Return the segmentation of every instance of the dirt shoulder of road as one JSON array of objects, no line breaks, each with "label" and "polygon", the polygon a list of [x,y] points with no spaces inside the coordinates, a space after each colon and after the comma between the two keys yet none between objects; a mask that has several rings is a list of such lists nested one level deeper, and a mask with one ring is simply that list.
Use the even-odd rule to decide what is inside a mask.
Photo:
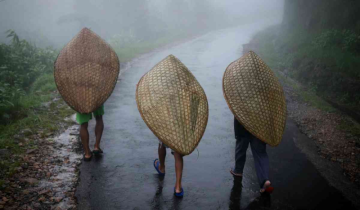
[{"label": "dirt shoulder of road", "polygon": [[[81,156],[79,153],[78,127],[75,123],[73,117],[67,117],[63,120],[58,112],[64,109],[70,109],[58,95],[50,101],[43,104],[37,112],[46,114],[52,117],[52,122],[44,123],[32,129],[27,129],[25,124],[14,137],[14,141],[22,151],[14,153],[9,149],[0,149],[0,164],[9,164],[9,161],[13,163],[10,172],[1,174],[0,185],[0,209],[28,210],[35,209],[76,209],[76,200],[74,194],[78,178],[77,168],[81,161]],[[52,132],[41,126],[52,126]],[[73,113],[71,110],[65,113]]]},{"label": "dirt shoulder of road", "polygon": [[278,77],[283,86],[287,103],[288,116],[295,121],[301,132],[308,137],[308,141],[299,141],[294,139],[296,145],[307,157],[315,166],[319,171],[328,181],[331,185],[339,190],[358,207],[360,207],[360,202],[358,198],[360,197],[359,169],[359,155],[360,151],[359,138],[350,131],[352,127],[358,125],[350,117],[336,110],[324,101],[320,101],[326,106],[330,106],[326,109],[332,111],[325,111],[309,103],[308,99],[317,100],[322,100],[313,93],[304,89],[300,84],[281,73],[277,72]]}]

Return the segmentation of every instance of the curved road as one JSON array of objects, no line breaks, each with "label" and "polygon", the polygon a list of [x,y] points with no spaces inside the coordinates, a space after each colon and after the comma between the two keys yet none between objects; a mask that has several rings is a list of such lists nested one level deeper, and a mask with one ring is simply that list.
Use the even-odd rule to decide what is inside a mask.
[{"label": "curved road", "polygon": [[[250,149],[248,150],[247,163],[244,170],[243,188],[236,186],[228,170],[234,165],[234,153],[235,143],[233,127],[233,116],[224,99],[222,92],[222,76],[228,64],[241,56],[242,50],[241,46],[249,41],[252,34],[256,29],[246,26],[213,32],[178,45],[147,54],[134,61],[130,67],[122,73],[118,83],[110,99],[106,102],[104,119],[105,127],[101,146],[104,151],[102,158],[94,159],[90,162],[83,163],[80,167],[80,180],[76,193],[78,201],[78,209],[179,209],[301,209],[352,209],[351,203],[347,200],[334,188],[330,186],[306,157],[295,145],[293,139],[302,140],[307,138],[300,134],[296,125],[289,119],[283,141],[277,148],[268,148],[270,159],[270,177],[275,188],[272,198],[258,198],[259,192],[253,160]],[[178,58],[190,69],[204,89],[208,97],[210,112],[208,125],[205,133],[198,147],[192,154],[184,158],[183,184],[185,195],[183,199],[178,199],[173,196],[173,189],[175,181],[174,159],[169,150],[166,161],[166,176],[162,180],[157,174],[152,164],[157,155],[157,149],[158,141],[142,120],[136,106],[135,97],[136,85],[140,78],[156,64],[169,54],[173,54]],[[88,127],[93,131],[94,122]],[[90,140],[94,141],[93,132]]]}]

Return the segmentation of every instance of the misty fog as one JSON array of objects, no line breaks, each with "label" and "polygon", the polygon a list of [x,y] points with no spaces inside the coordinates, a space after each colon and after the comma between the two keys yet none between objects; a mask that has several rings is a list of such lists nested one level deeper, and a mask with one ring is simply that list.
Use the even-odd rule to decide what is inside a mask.
[{"label": "misty fog", "polygon": [[[360,0],[126,0],[0,0],[0,209],[260,209],[360,209],[360,80]],[[108,43],[112,49],[98,41],[96,45],[86,45],[95,36],[86,30],[72,46],[60,51],[86,26]],[[171,142],[163,141],[144,117],[144,113],[139,107],[146,103],[146,113],[155,118],[154,123]],[[96,104],[95,113],[82,113],[68,101],[83,105]],[[194,152],[183,159],[176,147],[191,148]],[[176,153],[167,156],[162,142]],[[113,85],[111,91],[103,91],[111,80]],[[233,92],[234,101],[225,95],[227,91]],[[277,147],[268,140],[276,135]],[[196,136],[196,141],[188,141],[189,136]],[[165,178],[165,156],[168,157]],[[55,76],[62,70],[63,77]],[[138,89],[149,89],[141,94]],[[178,193],[185,199],[176,199]],[[114,68],[114,76],[108,74]],[[181,183],[183,173],[184,191]],[[276,193],[269,195],[275,187]],[[252,152],[247,151],[250,143]],[[106,54],[99,46],[106,48]],[[60,85],[59,80],[67,81]]]},{"label": "misty fog", "polygon": [[127,38],[137,42],[155,39],[179,32],[184,33],[199,34],[212,30],[249,23],[258,24],[260,19],[267,24],[273,24],[281,21],[283,12],[283,0],[272,1],[264,0],[254,0],[250,1],[240,0],[226,0],[222,1],[210,0],[170,0],[166,1],[158,0],[64,0],[2,0],[0,4],[0,42],[8,42],[6,35],[7,30],[14,30],[22,38],[42,47],[46,46],[61,47],[65,44],[84,27],[90,28],[106,40],[116,37],[125,42]]}]

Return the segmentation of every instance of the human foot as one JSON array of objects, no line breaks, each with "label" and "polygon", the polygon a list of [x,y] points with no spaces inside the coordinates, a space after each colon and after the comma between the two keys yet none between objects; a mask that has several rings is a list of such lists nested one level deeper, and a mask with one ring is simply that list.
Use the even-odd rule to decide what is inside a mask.
[{"label": "human foot", "polygon": [[84,154],[83,156],[83,160],[86,161],[90,161],[92,158],[91,152],[90,154]]},{"label": "human foot", "polygon": [[92,151],[102,151],[99,145],[100,144],[95,143],[94,146],[94,150]]},{"label": "human foot", "polygon": [[94,155],[99,155],[103,153],[103,152],[99,147],[95,147],[93,151]]},{"label": "human foot", "polygon": [[184,193],[184,192],[183,188],[176,188],[175,186],[174,191],[174,195],[177,197],[183,197]]},{"label": "human foot", "polygon": [[183,190],[180,184],[179,185],[175,185],[174,190],[176,193],[180,193],[182,190],[183,192]]},{"label": "human foot", "polygon": [[160,175],[165,175],[165,167],[161,167],[160,165],[160,161],[157,159],[155,159],[154,162],[154,166],[157,171],[159,174]]},{"label": "human foot", "polygon": [[269,180],[265,181],[265,182],[262,189],[260,189],[260,193],[264,193],[265,192],[270,194],[272,193],[274,189],[271,185],[271,182]]}]

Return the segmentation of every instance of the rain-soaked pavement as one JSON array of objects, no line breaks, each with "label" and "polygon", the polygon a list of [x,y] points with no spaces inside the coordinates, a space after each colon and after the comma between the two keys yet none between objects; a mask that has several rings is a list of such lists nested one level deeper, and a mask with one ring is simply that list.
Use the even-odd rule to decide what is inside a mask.
[{"label": "rain-soaked pavement", "polygon": [[[243,187],[236,186],[228,170],[234,165],[234,153],[235,143],[233,125],[233,116],[224,99],[222,91],[222,76],[228,64],[241,56],[241,46],[249,41],[252,34],[256,30],[247,26],[241,27],[213,32],[181,44],[144,55],[133,63],[127,70],[122,73],[118,83],[111,97],[105,104],[105,113],[104,117],[105,127],[101,146],[104,151],[102,158],[94,159],[90,162],[83,163],[80,167],[80,180],[76,194],[78,201],[78,209],[188,209],[324,209],[354,209],[349,201],[345,199],[339,191],[329,185],[303,153],[294,145],[294,138],[298,141],[307,140],[298,130],[293,121],[288,120],[283,142],[276,148],[267,147],[270,159],[270,178],[275,188],[271,198],[259,198],[258,185],[251,150],[248,150],[247,163],[244,170]],[[135,95],[136,85],[141,76],[169,54],[175,55],[190,69],[204,89],[207,95],[210,109],[207,129],[198,147],[192,154],[184,158],[183,186],[185,194],[183,199],[178,199],[173,196],[173,189],[175,181],[174,164],[174,159],[169,150],[166,161],[166,176],[162,180],[157,174],[152,164],[157,155],[157,149],[158,141],[142,120],[136,106]],[[89,126],[92,131],[94,122]],[[92,132],[92,143],[94,137]]]}]

